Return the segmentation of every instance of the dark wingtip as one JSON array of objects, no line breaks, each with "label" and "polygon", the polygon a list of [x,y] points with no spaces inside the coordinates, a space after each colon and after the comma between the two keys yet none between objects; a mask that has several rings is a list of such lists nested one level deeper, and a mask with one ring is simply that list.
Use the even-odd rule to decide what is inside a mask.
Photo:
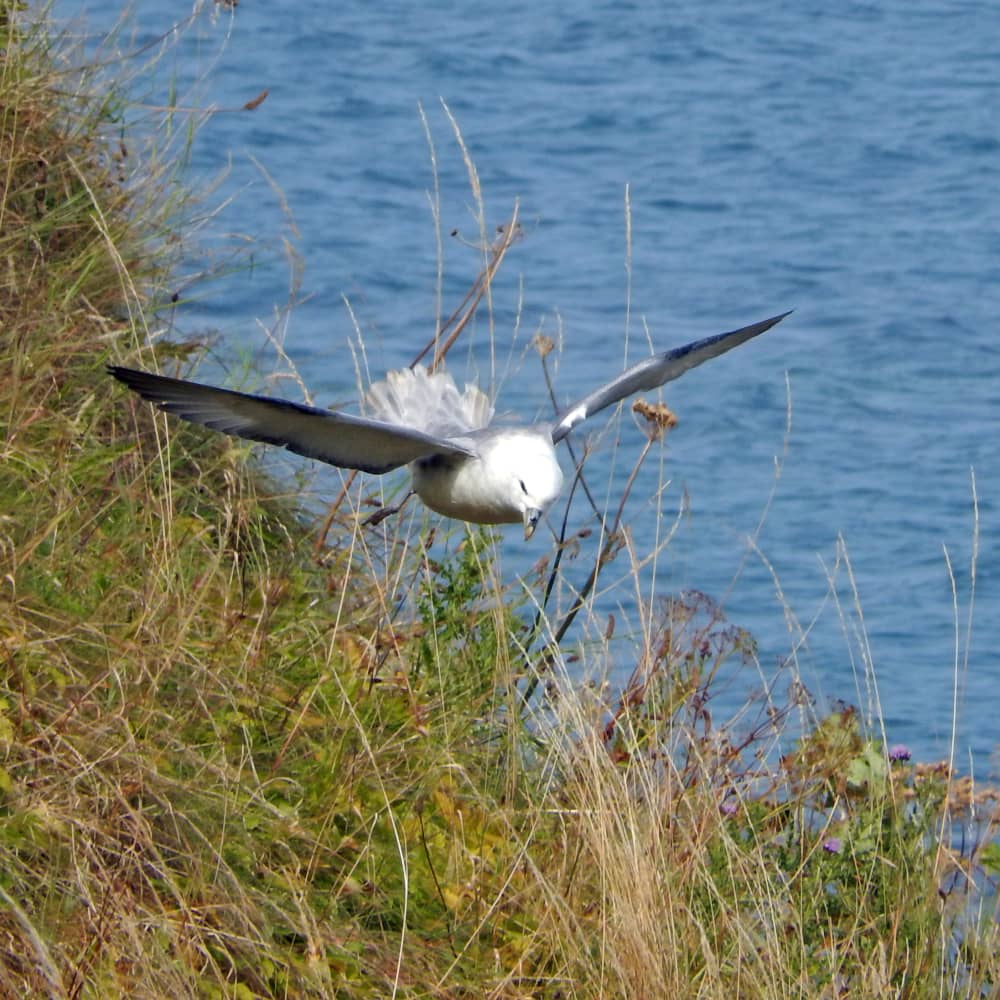
[{"label": "dark wingtip", "polygon": [[196,383],[188,383],[178,379],[143,370],[109,364],[105,366],[108,373],[116,379],[131,388],[141,385],[161,385],[176,384],[199,385]]},{"label": "dark wingtip", "polygon": [[[736,331],[730,332],[733,334],[743,334],[746,335],[737,342],[740,343],[764,333],[771,329],[790,315],[794,310],[789,310]],[[732,334],[722,334],[720,339],[730,336]],[[697,343],[688,346],[693,347],[698,346]]]},{"label": "dark wingtip", "polygon": [[149,401],[162,406],[164,390],[171,388],[177,380],[141,370],[109,364],[105,366],[108,373],[132,391]]},{"label": "dark wingtip", "polygon": [[104,367],[107,373],[119,381],[127,385],[129,384],[129,380],[142,373],[136,370],[112,364],[108,364]]},{"label": "dark wingtip", "polygon": [[771,328],[781,322],[795,311],[794,309],[789,309],[789,310],[763,321],[760,325],[764,327],[765,330]]}]

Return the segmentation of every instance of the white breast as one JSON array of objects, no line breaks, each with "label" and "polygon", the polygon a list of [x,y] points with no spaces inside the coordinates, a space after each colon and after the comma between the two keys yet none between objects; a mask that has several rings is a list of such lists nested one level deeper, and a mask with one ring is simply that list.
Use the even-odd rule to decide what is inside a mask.
[{"label": "white breast", "polygon": [[437,457],[411,464],[413,487],[424,503],[433,510],[450,517],[483,524],[515,523],[521,521],[526,505],[545,510],[558,495],[562,482],[562,475],[548,432],[528,428],[497,431],[479,440],[479,457],[469,459]]}]

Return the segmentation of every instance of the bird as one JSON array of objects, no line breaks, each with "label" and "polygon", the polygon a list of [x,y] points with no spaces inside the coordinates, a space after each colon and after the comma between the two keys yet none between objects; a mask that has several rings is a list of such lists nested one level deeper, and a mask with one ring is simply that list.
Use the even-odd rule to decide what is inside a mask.
[{"label": "bird", "polygon": [[113,377],[164,412],[233,436],[275,445],[334,466],[380,475],[408,465],[414,491],[429,509],[447,517],[478,524],[522,523],[527,541],[562,490],[563,476],[555,449],[582,421],[638,392],[651,391],[767,331],[790,314],[786,312],[754,324],[686,344],[642,360],[557,414],[553,421],[525,425],[493,423],[495,410],[488,396],[473,383],[460,392],[449,372],[417,366],[388,373],[383,381],[372,383],[363,400],[364,417],[287,400],[245,393],[115,365],[106,368]]}]

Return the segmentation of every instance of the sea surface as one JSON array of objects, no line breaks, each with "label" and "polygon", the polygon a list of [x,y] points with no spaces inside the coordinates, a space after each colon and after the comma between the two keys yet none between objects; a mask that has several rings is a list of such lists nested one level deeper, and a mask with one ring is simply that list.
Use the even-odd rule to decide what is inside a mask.
[{"label": "sea surface", "polygon": [[[252,245],[252,265],[202,288],[175,320],[187,333],[215,335],[214,354],[235,372],[252,355],[269,371],[281,364],[263,329],[273,329],[319,404],[355,402],[359,364],[375,374],[408,363],[462,298],[482,263],[483,240],[468,162],[481,186],[486,239],[517,210],[524,236],[510,251],[493,289],[491,319],[483,312],[450,357],[453,373],[495,387],[501,409],[530,419],[552,413],[532,338],[539,332],[562,344],[554,378],[559,401],[566,404],[647,353],[795,309],[774,331],[670,385],[664,397],[681,422],[640,473],[627,520],[640,555],[683,514],[640,594],[622,586],[601,597],[618,624],[611,668],[628,671],[639,608],[648,598],[694,588],[721,600],[730,620],[753,631],[766,677],[793,656],[806,686],[823,706],[842,700],[871,711],[864,659],[874,667],[887,738],[926,758],[947,756],[956,704],[959,765],[984,779],[1000,771],[1000,180],[1000,6],[993,1],[747,2],[446,4],[206,3],[177,31],[185,7],[137,0],[122,27],[120,2],[60,0],[52,14],[98,52],[143,50],[149,65],[129,82],[134,117],[154,125],[166,103],[209,110],[192,145],[186,183],[209,187],[200,237],[206,260]],[[597,419],[588,475],[601,499],[618,496],[644,439],[627,410],[610,423]],[[502,572],[514,579],[552,546],[546,530],[526,547],[516,526],[503,530]],[[331,473],[312,480],[317,509],[340,485]],[[585,553],[568,571],[581,580],[590,566]],[[275,389],[301,399],[299,387],[286,380]],[[239,110],[267,89],[256,111]]]}]

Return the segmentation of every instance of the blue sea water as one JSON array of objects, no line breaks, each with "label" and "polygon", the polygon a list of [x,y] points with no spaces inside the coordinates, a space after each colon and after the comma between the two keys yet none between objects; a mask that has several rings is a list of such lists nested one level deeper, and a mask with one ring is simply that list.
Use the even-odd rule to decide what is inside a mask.
[{"label": "blue sea water", "polygon": [[[531,418],[551,411],[530,338],[537,330],[563,341],[556,386],[562,403],[577,397],[655,345],[661,349],[794,308],[795,314],[763,338],[671,384],[664,398],[681,418],[663,456],[669,487],[658,502],[638,500],[628,520],[638,548],[656,536],[658,508],[671,520],[686,495],[690,505],[657,568],[657,593],[696,588],[723,600],[730,619],[754,631],[768,673],[794,649],[806,687],[822,698],[868,703],[854,673],[866,649],[874,663],[888,738],[928,758],[948,753],[957,656],[959,745],[963,765],[996,776],[1000,679],[1000,460],[1000,5],[972,0],[855,2],[523,3],[504,5],[242,3],[231,12],[212,5],[167,44],[165,58],[132,86],[148,104],[164,103],[172,85],[181,104],[236,110],[266,88],[269,97],[254,111],[215,114],[193,141],[190,182],[223,178],[213,198],[234,200],[205,225],[207,245],[289,240],[304,266],[299,303],[281,325],[286,349],[321,404],[357,398],[351,341],[357,319],[373,373],[407,363],[464,294],[482,261],[468,171],[441,100],[457,121],[483,190],[489,227],[507,220],[516,200],[526,235],[510,253],[494,289],[492,326],[481,318],[450,367],[499,387],[501,408]],[[222,355],[269,351],[259,324],[273,325],[289,296],[289,265],[279,252],[259,252],[252,267],[204,290],[179,319],[187,330],[215,329]],[[643,441],[627,413],[600,436],[591,477],[599,483],[613,460],[619,486]],[[139,0],[115,46],[125,51],[156,43],[183,11]],[[116,0],[62,0],[54,12],[97,45],[122,12]],[[510,528],[504,538],[504,570],[512,576],[538,555]],[[968,642],[974,540],[973,469],[979,510],[974,615]],[[610,609],[627,621],[635,594],[609,595]],[[850,555],[862,623],[839,554],[842,542]],[[650,497],[661,470],[654,460],[635,496]],[[443,244],[441,300],[438,295],[438,233]],[[431,212],[434,190],[440,194],[440,231]]]}]

